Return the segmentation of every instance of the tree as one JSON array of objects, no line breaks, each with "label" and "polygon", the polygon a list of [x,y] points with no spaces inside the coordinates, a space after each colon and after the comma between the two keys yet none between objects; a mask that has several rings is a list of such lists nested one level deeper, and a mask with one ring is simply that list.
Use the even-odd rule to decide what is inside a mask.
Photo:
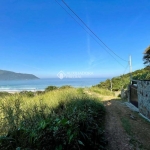
[{"label": "tree", "polygon": [[144,52],[143,60],[145,65],[146,65],[146,67],[150,69],[150,46],[148,46]]}]

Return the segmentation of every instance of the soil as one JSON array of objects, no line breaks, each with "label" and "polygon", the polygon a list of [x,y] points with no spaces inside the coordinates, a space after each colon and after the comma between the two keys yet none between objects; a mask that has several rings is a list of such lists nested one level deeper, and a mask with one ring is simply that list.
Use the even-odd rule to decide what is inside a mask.
[{"label": "soil", "polygon": [[135,112],[128,108],[124,102],[126,101],[116,98],[118,97],[107,96],[103,96],[93,92],[88,94],[93,95],[95,95],[99,97],[102,97],[103,100],[102,101],[106,109],[105,129],[105,134],[108,141],[108,145],[107,149],[110,150],[150,150],[150,123],[139,115],[138,112]]}]

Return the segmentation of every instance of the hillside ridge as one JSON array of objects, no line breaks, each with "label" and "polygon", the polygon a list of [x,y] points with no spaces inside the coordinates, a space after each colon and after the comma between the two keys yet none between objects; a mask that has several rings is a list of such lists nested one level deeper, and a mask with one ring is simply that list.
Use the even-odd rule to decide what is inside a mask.
[{"label": "hillside ridge", "polygon": [[12,71],[2,70],[0,68],[0,80],[28,80],[39,79],[39,78],[32,74],[22,73],[17,73]]}]

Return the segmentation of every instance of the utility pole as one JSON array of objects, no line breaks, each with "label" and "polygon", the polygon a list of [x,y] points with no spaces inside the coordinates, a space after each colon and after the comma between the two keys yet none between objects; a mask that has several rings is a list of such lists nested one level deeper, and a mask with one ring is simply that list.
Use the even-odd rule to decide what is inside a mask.
[{"label": "utility pole", "polygon": [[111,90],[112,92],[112,79],[110,79]]},{"label": "utility pole", "polygon": [[132,79],[132,64],[131,55],[129,56],[129,60],[130,72],[130,83]]}]

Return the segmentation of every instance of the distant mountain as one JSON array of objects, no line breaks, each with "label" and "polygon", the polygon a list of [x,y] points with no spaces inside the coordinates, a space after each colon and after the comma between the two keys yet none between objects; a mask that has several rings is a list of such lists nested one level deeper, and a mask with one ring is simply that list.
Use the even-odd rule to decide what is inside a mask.
[{"label": "distant mountain", "polygon": [[0,70],[0,80],[27,80],[40,79],[34,75],[30,74],[18,73],[12,72],[12,71]]}]

